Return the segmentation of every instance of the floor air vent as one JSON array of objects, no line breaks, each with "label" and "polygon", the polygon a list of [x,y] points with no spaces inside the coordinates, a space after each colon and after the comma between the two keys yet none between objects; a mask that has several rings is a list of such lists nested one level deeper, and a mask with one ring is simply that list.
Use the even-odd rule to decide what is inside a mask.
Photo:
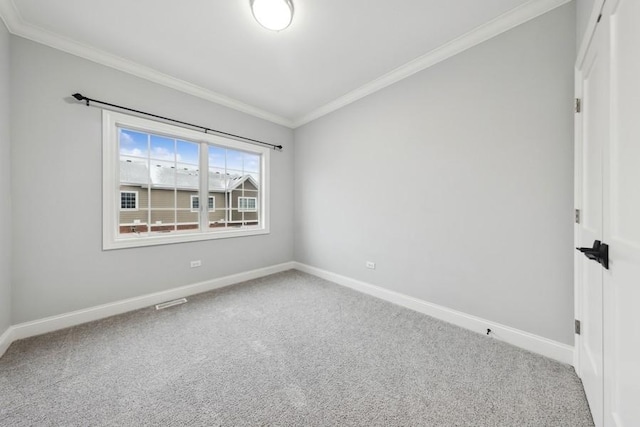
[{"label": "floor air vent", "polygon": [[182,298],[174,300],[166,302],[165,302],[155,305],[156,310],[160,310],[163,309],[182,304],[187,303],[187,299],[185,298]]}]

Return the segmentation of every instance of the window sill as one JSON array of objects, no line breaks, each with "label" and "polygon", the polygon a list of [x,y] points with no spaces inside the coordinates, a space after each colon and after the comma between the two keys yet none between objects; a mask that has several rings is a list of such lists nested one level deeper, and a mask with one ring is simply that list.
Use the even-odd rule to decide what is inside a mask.
[{"label": "window sill", "polygon": [[111,236],[103,238],[103,250],[110,250],[152,246],[174,244],[239,237],[269,234],[271,232],[266,228],[260,227],[247,227],[242,229],[218,231],[205,233],[185,233],[167,234],[148,236],[139,236],[134,234],[132,237],[121,237],[115,238]]}]

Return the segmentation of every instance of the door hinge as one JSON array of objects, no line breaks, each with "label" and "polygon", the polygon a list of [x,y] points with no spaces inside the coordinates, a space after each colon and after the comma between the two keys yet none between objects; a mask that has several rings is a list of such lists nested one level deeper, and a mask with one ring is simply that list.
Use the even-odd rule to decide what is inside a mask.
[{"label": "door hinge", "polygon": [[581,111],[581,99],[579,98],[575,98],[575,111],[576,113],[580,113]]},{"label": "door hinge", "polygon": [[575,209],[575,223],[580,225],[581,215],[580,209]]},{"label": "door hinge", "polygon": [[575,334],[580,335],[581,333],[581,324],[580,320],[575,319]]}]

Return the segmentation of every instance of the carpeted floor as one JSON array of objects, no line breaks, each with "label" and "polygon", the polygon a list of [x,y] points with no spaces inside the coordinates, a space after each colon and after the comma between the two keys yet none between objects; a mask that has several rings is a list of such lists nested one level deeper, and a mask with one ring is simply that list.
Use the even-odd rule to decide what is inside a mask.
[{"label": "carpeted floor", "polygon": [[582,387],[572,367],[557,362],[296,271],[290,271],[189,298],[188,304],[159,311],[149,308],[14,343],[0,361],[0,425],[5,426],[242,426],[593,426]]}]

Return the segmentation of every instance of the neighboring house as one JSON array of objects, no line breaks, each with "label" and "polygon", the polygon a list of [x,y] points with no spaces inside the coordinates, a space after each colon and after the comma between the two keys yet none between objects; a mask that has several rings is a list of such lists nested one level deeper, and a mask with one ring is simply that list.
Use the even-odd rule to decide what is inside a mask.
[{"label": "neighboring house", "polygon": [[[151,164],[150,169],[147,162],[132,160],[120,160],[120,208],[119,217],[120,233],[143,232],[149,231],[166,232],[180,230],[196,229],[199,227],[200,203],[198,191],[199,183],[199,171],[195,168],[179,168],[162,164]],[[238,227],[248,225],[257,225],[259,218],[259,185],[251,175],[223,174],[218,172],[209,174],[208,209],[208,223],[210,228],[221,227]]]}]

